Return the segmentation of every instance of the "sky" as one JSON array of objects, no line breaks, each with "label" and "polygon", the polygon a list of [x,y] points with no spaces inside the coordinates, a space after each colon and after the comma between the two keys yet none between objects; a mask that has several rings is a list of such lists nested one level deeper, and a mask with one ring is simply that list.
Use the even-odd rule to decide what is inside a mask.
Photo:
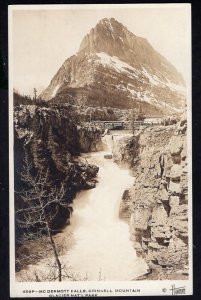
[{"label": "sky", "polygon": [[20,93],[32,96],[34,87],[40,92],[48,86],[52,78],[66,59],[77,52],[84,36],[103,18],[114,18],[125,26],[136,35],[147,39],[154,48],[171,62],[184,77],[185,81],[189,83],[190,65],[191,59],[190,38],[189,34],[190,30],[190,6],[184,4],[170,5],[147,5],[117,6],[111,5],[57,6],[51,5],[51,9],[46,6],[20,6],[11,8],[10,15],[10,42],[11,70],[13,85]]}]

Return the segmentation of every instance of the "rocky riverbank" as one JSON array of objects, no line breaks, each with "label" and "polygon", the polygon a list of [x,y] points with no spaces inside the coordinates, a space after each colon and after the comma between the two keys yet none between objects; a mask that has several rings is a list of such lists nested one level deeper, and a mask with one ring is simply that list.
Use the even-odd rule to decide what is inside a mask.
[{"label": "rocky riverbank", "polygon": [[181,119],[177,124],[169,126],[147,128],[142,131],[135,137],[128,137],[114,141],[113,152],[114,158],[116,162],[122,165],[126,165],[130,167],[135,178],[135,184],[130,190],[125,192],[120,207],[121,213],[129,219],[130,229],[130,235],[138,255],[143,257],[149,266],[151,272],[140,279],[187,279],[188,275],[188,184],[187,161],[187,138],[186,136],[187,124],[186,116],[184,114]]}]

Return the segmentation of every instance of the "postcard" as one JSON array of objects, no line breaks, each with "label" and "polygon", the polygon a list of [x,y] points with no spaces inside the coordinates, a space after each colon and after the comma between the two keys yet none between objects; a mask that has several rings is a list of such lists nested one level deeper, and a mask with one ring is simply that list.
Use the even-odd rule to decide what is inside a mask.
[{"label": "postcard", "polygon": [[191,4],[96,4],[84,5],[9,5],[9,118],[10,238],[10,297],[84,297],[117,296],[192,295],[192,201],[191,66]]}]

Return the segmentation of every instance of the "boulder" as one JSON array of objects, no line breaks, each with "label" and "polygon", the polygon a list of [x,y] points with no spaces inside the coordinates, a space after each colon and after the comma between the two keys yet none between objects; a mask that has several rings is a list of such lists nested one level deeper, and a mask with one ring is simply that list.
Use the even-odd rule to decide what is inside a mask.
[{"label": "boulder", "polygon": [[178,135],[179,136],[173,136],[170,142],[170,145],[169,145],[171,156],[174,156],[172,157],[179,155],[181,152],[183,148],[183,141],[182,137]]},{"label": "boulder", "polygon": [[179,181],[182,173],[182,169],[181,165],[177,164],[174,164],[171,169],[170,173],[170,177],[172,181]]},{"label": "boulder", "polygon": [[180,183],[175,182],[171,181],[170,180],[169,189],[169,193],[172,195],[176,195],[174,196],[180,195],[181,191],[181,187]]},{"label": "boulder", "polygon": [[112,154],[108,154],[104,155],[104,158],[107,159],[112,159],[113,155],[112,157]]}]

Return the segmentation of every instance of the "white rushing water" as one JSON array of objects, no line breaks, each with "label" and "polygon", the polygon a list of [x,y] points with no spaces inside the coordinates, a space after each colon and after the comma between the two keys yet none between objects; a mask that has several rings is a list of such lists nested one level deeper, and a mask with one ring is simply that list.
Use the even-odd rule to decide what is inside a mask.
[{"label": "white rushing water", "polygon": [[[147,267],[143,260],[136,257],[135,251],[129,237],[129,228],[127,224],[119,218],[119,206],[124,190],[130,188],[134,182],[134,178],[129,175],[129,171],[120,169],[111,159],[105,159],[104,156],[108,152],[104,151],[93,153],[87,158],[87,162],[99,166],[98,181],[96,188],[86,191],[81,191],[74,201],[74,209],[71,221],[71,226],[73,226],[75,245],[62,259],[70,264],[75,271],[83,276],[87,273],[88,280],[130,280],[138,276],[143,274],[147,271]],[[109,154],[111,151],[112,136],[105,136],[104,141],[109,146]]]},{"label": "white rushing water", "polygon": [[[147,272],[147,265],[142,259],[137,257],[133,246],[129,236],[129,225],[119,218],[119,206],[124,191],[132,186],[134,182],[134,178],[130,175],[128,170],[122,170],[114,163],[112,159],[105,159],[104,155],[111,152],[112,136],[105,136],[104,141],[108,147],[108,151],[102,151],[88,154],[86,158],[88,163],[97,165],[99,169],[96,188],[80,192],[74,201],[73,206],[73,211],[70,228],[73,233],[73,246],[60,258],[63,263],[72,267],[72,271],[78,274],[83,278],[87,275],[87,280],[131,280]],[[35,269],[45,270],[45,259],[36,265]],[[67,234],[69,226],[66,226],[59,235],[61,236]]]}]

